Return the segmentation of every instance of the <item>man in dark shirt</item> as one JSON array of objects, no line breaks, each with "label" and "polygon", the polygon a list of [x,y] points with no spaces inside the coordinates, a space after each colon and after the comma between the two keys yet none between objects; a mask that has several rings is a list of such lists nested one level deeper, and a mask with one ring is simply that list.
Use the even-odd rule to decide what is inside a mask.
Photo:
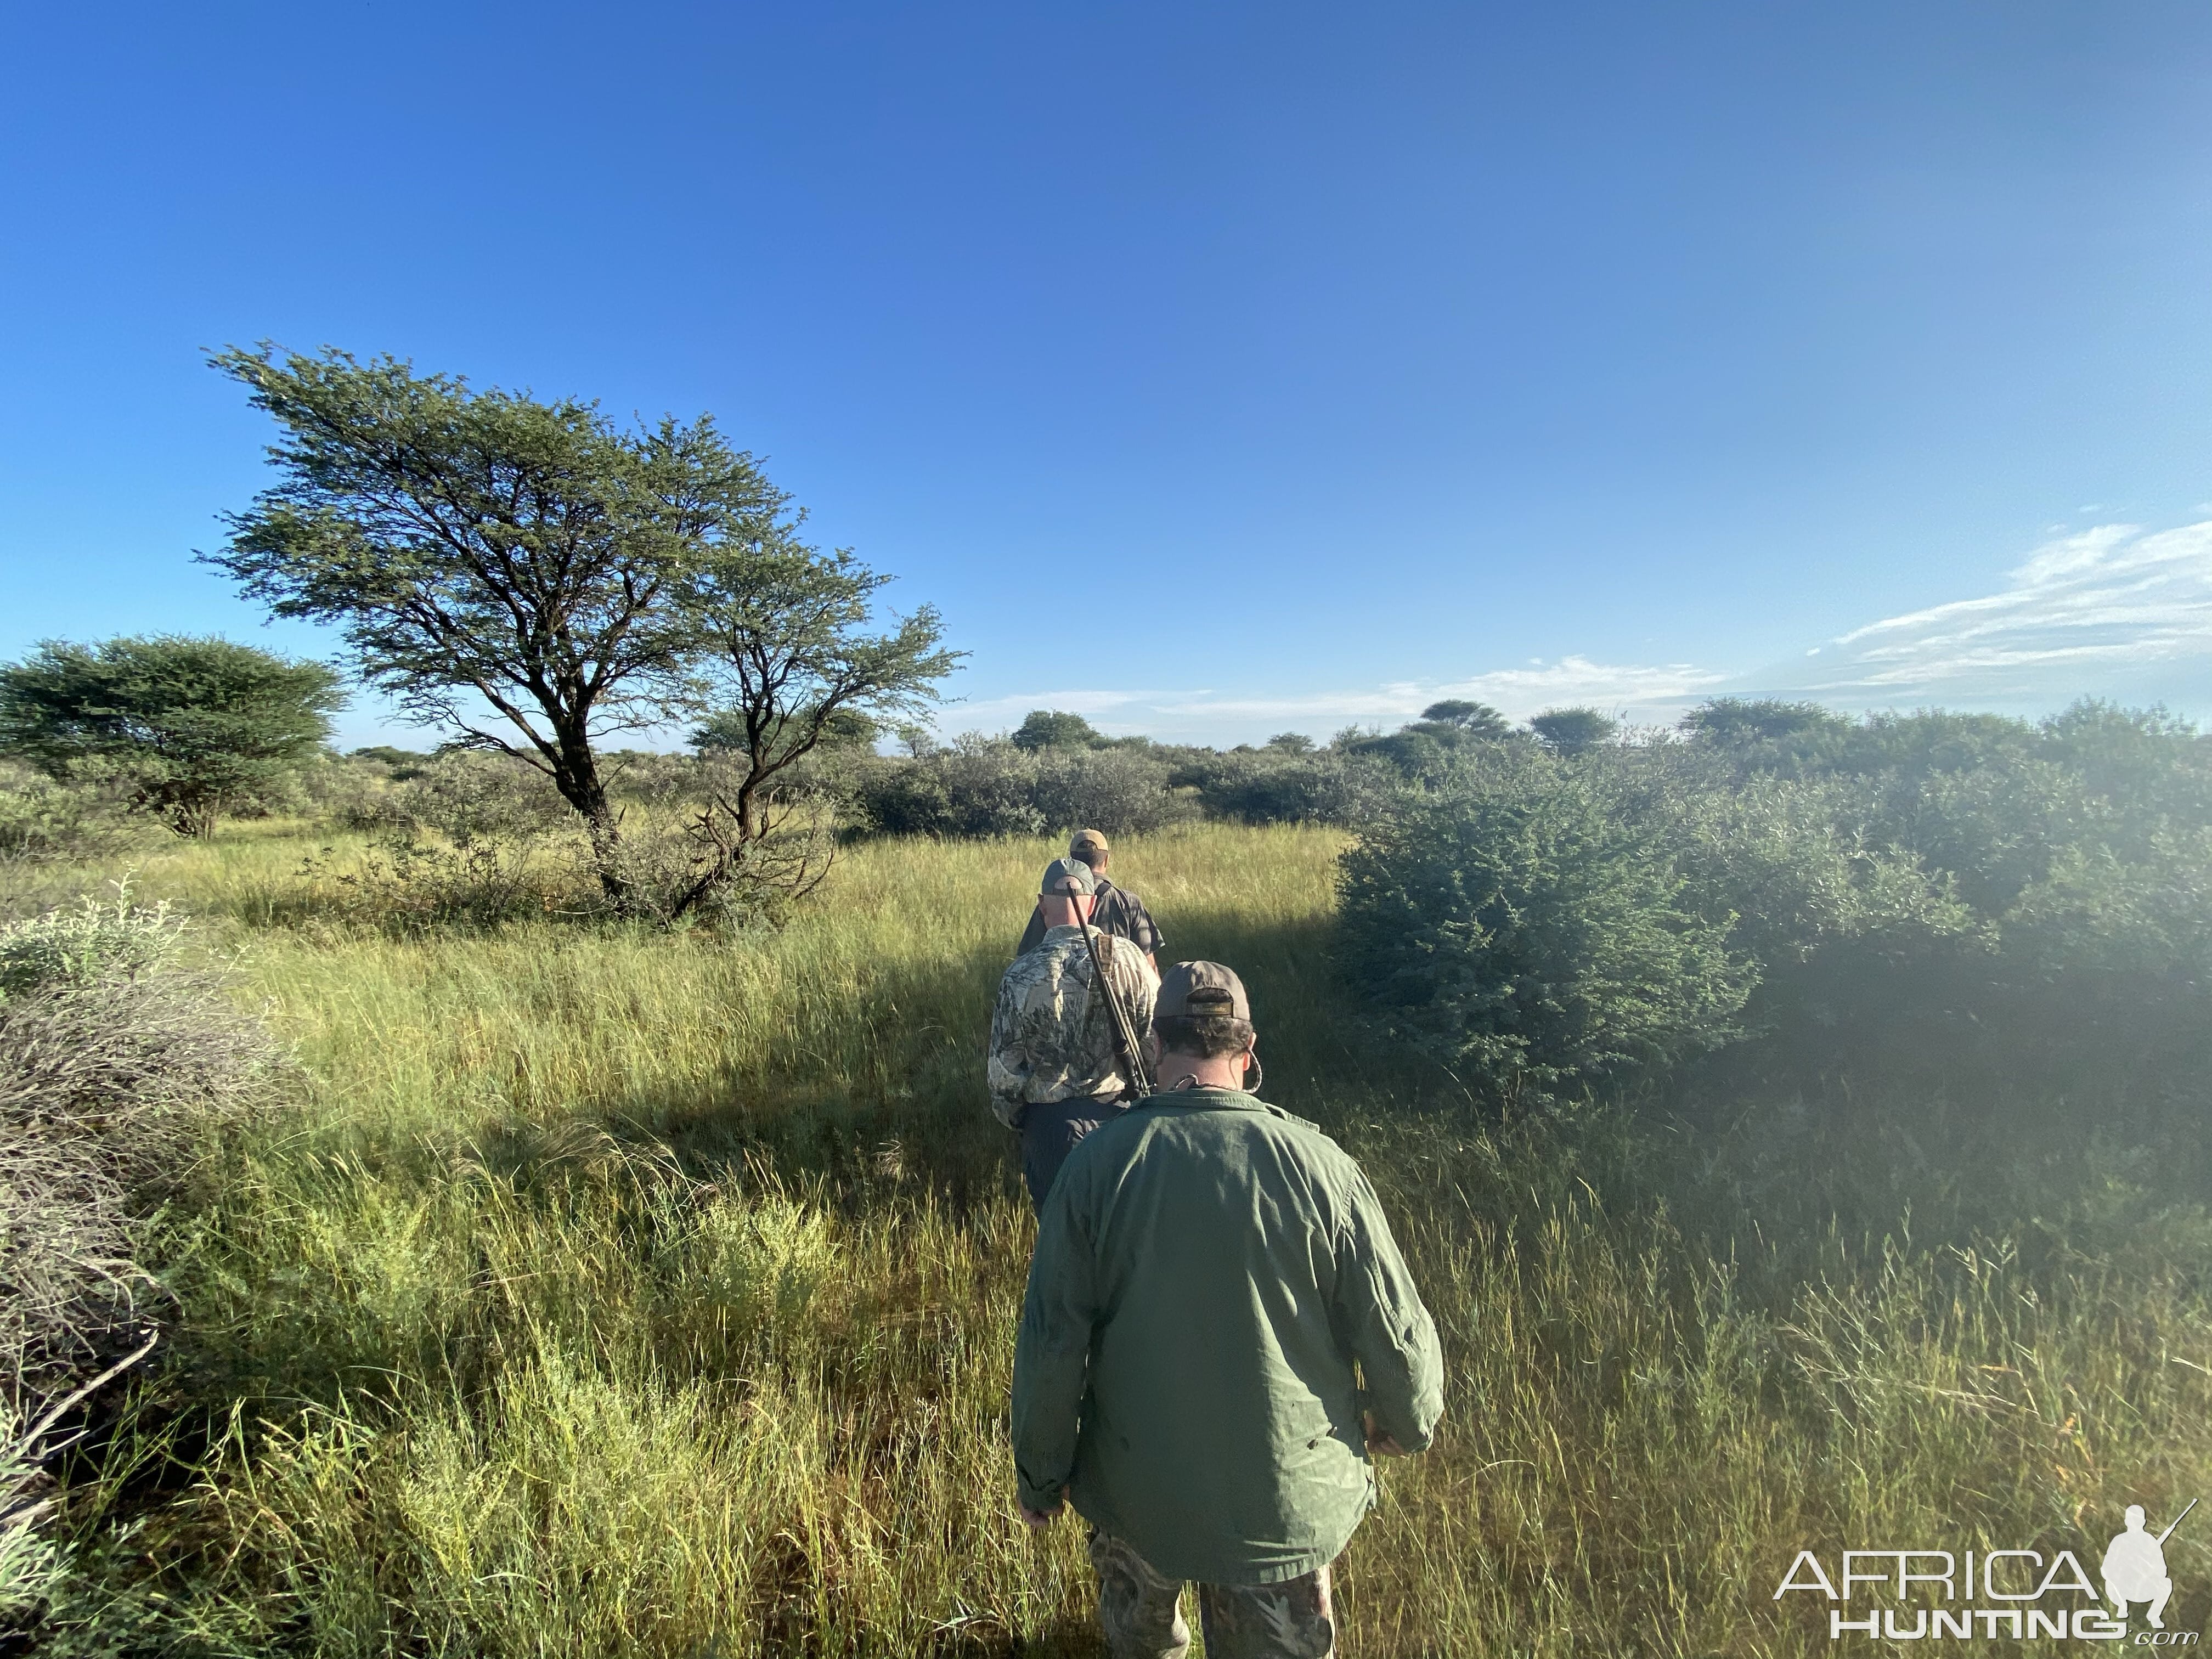
[{"label": "man in dark shirt", "polygon": [[[1091,867],[1096,878],[1096,895],[1090,923],[1102,932],[1129,939],[1141,950],[1154,968],[1165,940],[1139,896],[1105,878],[1110,855],[1107,837],[1096,830],[1082,829],[1071,840],[1068,855]],[[1042,941],[1045,930],[1042,910],[1034,908],[1017,950],[1017,956],[1027,953]]]}]

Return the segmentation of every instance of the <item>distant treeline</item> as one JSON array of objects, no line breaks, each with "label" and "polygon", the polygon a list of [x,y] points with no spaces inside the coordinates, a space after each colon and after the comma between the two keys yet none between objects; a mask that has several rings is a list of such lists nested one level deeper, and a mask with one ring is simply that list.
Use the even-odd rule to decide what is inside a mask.
[{"label": "distant treeline", "polygon": [[[1614,723],[1590,710],[1555,711],[1517,729],[1481,705],[1437,703],[1395,733],[1348,729],[1324,745],[1295,732],[1227,750],[1102,735],[1079,714],[1036,710],[1010,734],[961,734],[947,742],[916,727],[890,733],[860,715],[837,716],[826,739],[781,782],[784,798],[809,799],[835,814],[845,834],[982,838],[1060,832],[1086,825],[1116,834],[1147,832],[1198,819],[1355,825],[1371,815],[1386,796],[1473,756],[1534,752],[1571,756],[1614,739]],[[452,836],[554,827],[562,822],[559,798],[511,762],[465,752],[434,755],[382,745],[328,757],[297,779],[289,799],[295,810],[332,810],[362,828],[410,819]],[[742,734],[713,720],[692,732],[689,752],[613,751],[605,760],[615,797],[654,808],[709,799],[732,769]]]},{"label": "distant treeline", "polygon": [[[1591,709],[1555,710],[1517,728],[1479,703],[1440,702],[1395,732],[1347,730],[1324,744],[1293,733],[1226,750],[1103,736],[1076,714],[1039,710],[1010,734],[939,739],[841,712],[816,747],[777,777],[773,804],[814,837],[1035,836],[1089,824],[1119,835],[1202,819],[1346,827],[1337,959],[1384,1027],[1488,1088],[1554,1092],[1781,1033],[1806,1054],[1867,1040],[1954,1048],[1997,1040],[2024,1054],[2062,1030],[2149,1066],[2212,1018],[2212,741],[2167,714],[2086,701],[2043,721],[1934,710],[1850,719],[1805,702],[1717,699],[1669,728],[1624,731]],[[504,755],[383,747],[268,763],[229,787],[227,812],[303,814],[372,835],[383,851],[344,888],[362,907],[421,926],[592,911],[557,853],[580,835],[579,817],[544,775]],[[748,770],[739,728],[708,720],[684,753],[615,752],[604,757],[612,797],[624,810],[630,888],[673,919],[702,863],[702,827]],[[63,860],[112,853],[160,803],[117,768],[40,772],[0,764],[0,856]]]}]

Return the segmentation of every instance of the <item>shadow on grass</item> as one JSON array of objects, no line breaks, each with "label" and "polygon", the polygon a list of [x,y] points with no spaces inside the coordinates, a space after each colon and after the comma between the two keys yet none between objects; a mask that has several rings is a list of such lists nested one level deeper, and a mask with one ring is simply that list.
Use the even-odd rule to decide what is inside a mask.
[{"label": "shadow on grass", "polygon": [[[1020,1192],[1016,1137],[992,1115],[984,1077],[991,1006],[1009,956],[985,949],[920,964],[885,964],[869,976],[852,1006],[793,1023],[759,1070],[724,1075],[675,1095],[617,1100],[578,1109],[570,1121],[595,1127],[623,1147],[670,1157],[688,1176],[720,1182],[750,1168],[826,1189],[841,1204],[860,1207],[928,1194],[956,1209]],[[1442,1069],[1388,1049],[1368,1034],[1357,1003],[1334,982],[1326,917],[1261,924],[1222,911],[1180,917],[1178,958],[1207,957],[1235,967],[1251,990],[1269,1101],[1331,1127],[1382,1110],[1465,1109],[1468,1097]],[[534,1162],[570,1137],[516,1123],[493,1131],[478,1143],[484,1164],[527,1187]]]},{"label": "shadow on grass", "polygon": [[1644,1177],[1717,1252],[1754,1231],[1770,1239],[1819,1226],[1864,1240],[1907,1235],[1922,1248],[2009,1237],[2032,1259],[2039,1249],[2121,1256],[2154,1238],[2170,1250],[2212,1189],[2212,1150],[2202,1131],[2212,1099],[2212,1030],[2202,1003],[2156,986],[2111,986],[2061,995],[2054,987],[1993,986],[1981,975],[1901,971],[1875,996],[1802,1000],[1759,1037],[1651,1081],[1628,1097],[1671,1148]]},{"label": "shadow on grass", "polygon": [[1012,1654],[1022,1659],[1098,1659],[1108,1652],[1095,1616],[1065,1616],[1015,1639],[1010,1646],[988,1644],[980,1638],[970,1647],[943,1650],[948,1656],[957,1654],[963,1659],[982,1659],[985,1655]]},{"label": "shadow on grass", "polygon": [[720,1182],[751,1168],[788,1184],[817,1186],[842,1205],[861,1208],[928,1193],[957,1209],[1019,1190],[1013,1137],[992,1115],[984,1077],[991,1003],[1007,958],[999,951],[976,951],[924,963],[884,964],[868,975],[851,1005],[802,1015],[777,1037],[763,1066],[715,1077],[680,1097],[615,1101],[583,1114],[624,1146],[661,1148],[687,1176]]}]

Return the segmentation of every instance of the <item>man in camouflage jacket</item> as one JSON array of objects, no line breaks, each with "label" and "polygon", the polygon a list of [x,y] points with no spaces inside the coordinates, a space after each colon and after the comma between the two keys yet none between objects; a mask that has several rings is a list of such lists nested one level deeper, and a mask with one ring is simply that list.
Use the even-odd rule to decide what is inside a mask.
[{"label": "man in camouflage jacket", "polygon": [[993,1016],[987,1076],[995,1115],[1022,1135],[1023,1172],[1034,1205],[1040,1207],[1068,1152],[1085,1134],[1121,1112],[1133,1085],[1120,1055],[1113,1013],[1097,994],[1090,939],[1140,1042],[1149,1027],[1159,978],[1140,948],[1089,926],[1096,879],[1086,864],[1063,858],[1047,866],[1038,899],[1047,925],[1041,943],[1016,959],[1002,978]]}]

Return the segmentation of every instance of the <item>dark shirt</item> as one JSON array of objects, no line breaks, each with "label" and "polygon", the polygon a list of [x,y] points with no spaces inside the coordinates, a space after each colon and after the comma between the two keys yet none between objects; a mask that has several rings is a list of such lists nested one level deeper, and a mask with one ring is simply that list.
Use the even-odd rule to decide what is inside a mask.
[{"label": "dark shirt", "polygon": [[[1164,946],[1164,937],[1138,896],[1099,876],[1091,922],[1101,932],[1129,939],[1146,954],[1156,957]],[[1034,908],[1018,947],[1016,956],[1025,954],[1042,942],[1045,931],[1040,908]]]}]

